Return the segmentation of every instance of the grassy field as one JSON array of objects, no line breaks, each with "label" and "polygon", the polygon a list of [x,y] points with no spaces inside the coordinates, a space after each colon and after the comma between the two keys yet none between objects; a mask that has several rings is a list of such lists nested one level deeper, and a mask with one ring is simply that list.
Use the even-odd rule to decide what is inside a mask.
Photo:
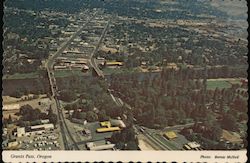
[{"label": "grassy field", "polygon": [[56,70],[55,73],[55,77],[58,78],[62,77],[77,76],[81,76],[86,75],[89,73],[84,73],[80,70]]},{"label": "grassy field", "polygon": [[3,75],[3,79],[27,79],[34,78],[38,78],[39,74],[38,76],[38,72],[33,72],[31,73],[16,73],[12,75]]},{"label": "grassy field", "polygon": [[218,89],[229,88],[231,87],[231,84],[227,81],[207,81],[207,89],[211,89],[212,90],[218,88]]},{"label": "grassy field", "polygon": [[114,74],[125,73],[140,72],[140,69],[136,68],[129,68],[131,69],[123,68],[106,68],[104,69],[103,70],[104,74]]},{"label": "grassy field", "polygon": [[217,89],[229,88],[233,85],[231,84],[241,84],[241,79],[237,78],[220,78],[216,79],[208,79],[207,82],[207,88],[210,89],[214,89],[219,88]]}]

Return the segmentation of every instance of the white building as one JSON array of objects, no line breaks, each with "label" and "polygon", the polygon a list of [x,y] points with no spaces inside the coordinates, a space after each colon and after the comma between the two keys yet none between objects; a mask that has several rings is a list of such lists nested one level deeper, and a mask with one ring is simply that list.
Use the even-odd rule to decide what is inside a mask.
[{"label": "white building", "polygon": [[18,146],[20,144],[16,141],[11,141],[9,142],[8,143],[8,148],[10,148]]},{"label": "white building", "polygon": [[25,136],[40,134],[42,134],[47,130],[49,130],[54,129],[54,125],[52,124],[43,124],[41,125],[37,125],[29,127],[25,127],[27,128],[23,127],[17,128],[16,132],[14,132],[14,136],[20,137]]},{"label": "white building", "polygon": [[2,107],[3,111],[7,110],[6,111],[12,110],[16,110],[20,109],[20,105],[18,104],[6,104],[8,105],[3,105],[3,109]]},{"label": "white building", "polygon": [[193,149],[198,148],[200,148],[200,144],[199,144],[196,142],[190,142],[186,144],[188,145],[188,146]]},{"label": "white building", "polygon": [[111,144],[110,142],[100,141],[96,142],[92,142],[86,143],[87,149],[93,151],[108,150],[114,150],[115,144]]},{"label": "white building", "polygon": [[122,128],[126,128],[126,126],[122,120],[112,119],[111,118],[110,122],[112,126],[116,126]]},{"label": "white building", "polygon": [[20,137],[25,136],[25,127],[20,127],[22,128],[17,128],[17,137]]},{"label": "white building", "polygon": [[31,126],[32,131],[34,129],[44,128],[45,130],[50,129],[54,129],[54,125],[52,124],[41,124],[43,125],[39,125]]},{"label": "white building", "polygon": [[42,124],[46,124],[49,123],[49,119],[43,119],[45,120],[40,120]]}]

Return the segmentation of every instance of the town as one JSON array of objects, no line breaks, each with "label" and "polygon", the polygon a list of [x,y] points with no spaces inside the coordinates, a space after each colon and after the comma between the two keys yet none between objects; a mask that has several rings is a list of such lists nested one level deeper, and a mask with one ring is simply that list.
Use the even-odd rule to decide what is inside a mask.
[{"label": "town", "polygon": [[[3,68],[3,119],[3,141],[2,146],[4,150],[89,150],[93,151],[106,150],[239,150],[247,148],[247,123],[248,119],[247,110],[248,90],[247,67],[247,22],[243,21],[245,17],[232,16],[231,23],[225,20],[229,15],[205,1],[188,2],[184,5],[179,1],[165,1],[159,0],[147,2],[140,0],[132,0],[130,5],[124,1],[111,0],[107,1],[91,1],[79,0],[58,2],[50,1],[42,2],[38,1],[31,4],[28,0],[18,1],[8,0],[5,4],[5,11]],[[238,19],[244,23],[234,23],[233,19]]]}]

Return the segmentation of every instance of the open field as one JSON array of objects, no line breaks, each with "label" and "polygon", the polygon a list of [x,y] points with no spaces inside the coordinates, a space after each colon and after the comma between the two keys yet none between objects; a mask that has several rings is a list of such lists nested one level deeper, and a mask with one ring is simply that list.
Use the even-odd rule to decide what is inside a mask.
[{"label": "open field", "polygon": [[87,72],[88,73],[84,73],[80,70],[56,70],[55,72],[55,76],[56,78],[61,77],[77,76],[80,76],[86,75],[90,74]]},{"label": "open field", "polygon": [[39,76],[38,72],[32,72],[30,73],[16,73],[12,75],[3,75],[3,79],[27,79],[38,78]]},{"label": "open field", "polygon": [[217,89],[229,88],[233,85],[231,84],[238,84],[242,83],[239,81],[242,79],[234,78],[220,78],[216,79],[208,79],[207,82],[207,88],[210,89],[214,89],[219,88]]},{"label": "open field", "polygon": [[[16,115],[14,115],[20,111],[20,107],[25,105],[29,105],[33,107],[33,108],[37,108],[43,112],[47,112],[46,111],[51,103],[50,99],[45,96],[47,95],[40,95],[38,98],[26,100],[21,100],[21,98],[16,98],[8,96],[3,96],[3,106],[6,107],[6,110],[3,110],[3,118],[8,118],[10,114],[13,120],[14,119],[19,119],[20,117]],[[16,107],[14,110],[13,107]]]},{"label": "open field", "polygon": [[104,74],[112,74],[127,73],[140,72],[142,71],[138,68],[129,68],[131,69],[123,68],[106,68],[104,69],[103,70]]},{"label": "open field", "polygon": [[218,89],[229,88],[231,87],[231,84],[229,82],[225,81],[207,81],[207,89],[213,89],[211,90],[218,88]]}]

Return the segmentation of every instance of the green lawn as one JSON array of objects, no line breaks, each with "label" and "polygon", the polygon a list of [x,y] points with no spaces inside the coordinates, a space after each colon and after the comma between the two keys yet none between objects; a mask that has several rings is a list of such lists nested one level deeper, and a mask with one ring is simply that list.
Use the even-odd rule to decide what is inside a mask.
[{"label": "green lawn", "polygon": [[231,85],[228,81],[224,80],[219,80],[221,81],[207,81],[207,89],[213,90],[214,89],[219,88],[217,89],[230,88],[231,86]]},{"label": "green lawn", "polygon": [[12,75],[3,75],[3,79],[27,79],[38,78],[39,75],[38,72],[33,72],[31,73],[16,73]]},{"label": "green lawn", "polygon": [[89,73],[84,73],[80,70],[56,70],[55,72],[55,76],[56,78],[60,77],[58,78],[62,77],[77,76],[82,76],[87,74]]},{"label": "green lawn", "polygon": [[140,72],[140,69],[136,68],[129,68],[131,69],[125,68],[104,68],[103,70],[104,74],[112,74],[125,73]]}]

